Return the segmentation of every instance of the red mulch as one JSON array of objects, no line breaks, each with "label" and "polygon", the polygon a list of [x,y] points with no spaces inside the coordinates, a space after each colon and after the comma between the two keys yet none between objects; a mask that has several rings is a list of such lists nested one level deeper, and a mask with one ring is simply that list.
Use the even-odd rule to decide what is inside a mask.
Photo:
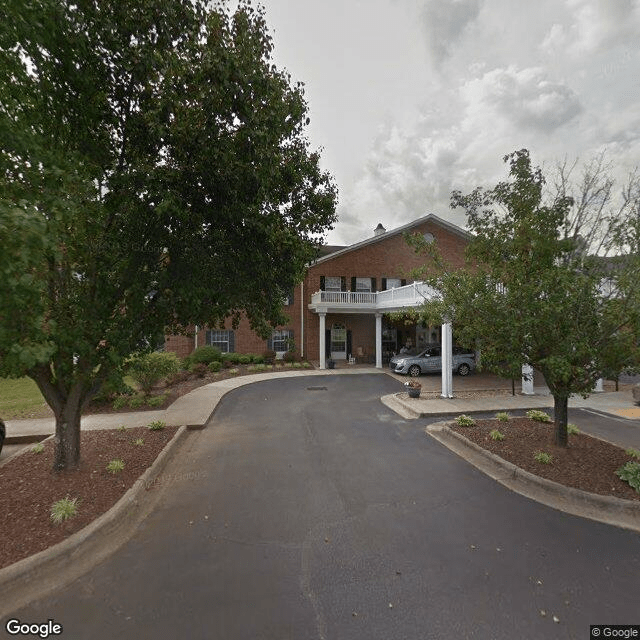
[{"label": "red mulch", "polygon": [[[569,435],[569,446],[565,448],[554,445],[554,424],[535,422],[528,418],[512,417],[507,423],[496,420],[477,420],[474,427],[462,427],[452,424],[451,428],[480,446],[523,469],[541,477],[588,492],[632,500],[640,501],[640,494],[617,476],[614,472],[629,461],[633,459],[617,446],[582,433]],[[552,456],[552,461],[549,465],[535,461],[534,453],[542,451]],[[506,437],[501,441],[493,440],[488,434],[495,428]]]},{"label": "red mulch", "polygon": [[[125,430],[83,431],[81,441],[81,462],[77,470],[56,473],[52,470],[53,460],[53,440],[45,441],[43,453],[34,453],[30,445],[24,453],[14,457],[0,468],[0,530],[3,534],[0,549],[0,568],[54,545],[86,526],[114,505],[154,461],[176,432],[178,427],[169,427],[155,432],[144,426]],[[79,499],[77,515],[61,524],[54,524],[49,517],[52,503],[68,496]],[[122,459],[125,463],[124,471],[114,474],[106,470],[107,462],[114,459]],[[145,440],[143,446],[132,444],[138,438]]]}]

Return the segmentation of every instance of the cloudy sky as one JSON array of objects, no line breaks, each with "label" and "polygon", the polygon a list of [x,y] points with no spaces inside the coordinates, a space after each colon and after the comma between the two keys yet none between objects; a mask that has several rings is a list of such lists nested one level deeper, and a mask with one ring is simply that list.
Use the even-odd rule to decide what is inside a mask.
[{"label": "cloudy sky", "polygon": [[640,0],[439,0],[261,0],[275,43],[275,61],[304,83],[312,117],[308,133],[313,147],[323,147],[323,166],[333,174],[340,190],[339,222],[327,240],[342,245],[367,238],[379,221],[389,229],[431,212],[458,224],[464,224],[464,214],[448,206],[452,189],[468,192],[478,185],[491,186],[506,175],[502,157],[513,150],[528,147],[536,164],[549,167],[562,158],[586,160],[605,148],[621,177],[638,163],[640,144]]}]

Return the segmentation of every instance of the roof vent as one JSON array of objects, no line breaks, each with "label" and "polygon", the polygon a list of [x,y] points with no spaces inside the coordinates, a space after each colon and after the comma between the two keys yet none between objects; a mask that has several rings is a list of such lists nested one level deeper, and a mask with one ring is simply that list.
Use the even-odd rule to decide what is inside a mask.
[{"label": "roof vent", "polygon": [[374,232],[374,236],[379,236],[385,233],[387,231],[386,230],[380,222],[376,228],[375,228]]}]

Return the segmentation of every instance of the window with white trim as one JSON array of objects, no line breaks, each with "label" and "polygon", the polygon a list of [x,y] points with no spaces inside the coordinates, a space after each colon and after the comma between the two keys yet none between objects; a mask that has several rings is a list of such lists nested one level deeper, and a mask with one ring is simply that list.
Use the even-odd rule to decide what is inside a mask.
[{"label": "window with white trim", "polygon": [[271,349],[277,353],[288,352],[293,346],[293,330],[282,329],[280,330],[273,330],[271,341],[272,344]]},{"label": "window with white trim", "polygon": [[340,276],[325,276],[325,291],[336,292],[340,292],[342,289],[342,280]]},{"label": "window with white trim", "polygon": [[371,278],[356,277],[356,292],[371,292],[372,288]]},{"label": "window with white trim", "polygon": [[233,330],[210,330],[206,332],[206,344],[216,347],[223,353],[229,353],[234,351]]},{"label": "window with white trim", "polygon": [[401,286],[401,279],[399,278],[386,278],[386,289],[388,290],[393,288],[397,288]]}]

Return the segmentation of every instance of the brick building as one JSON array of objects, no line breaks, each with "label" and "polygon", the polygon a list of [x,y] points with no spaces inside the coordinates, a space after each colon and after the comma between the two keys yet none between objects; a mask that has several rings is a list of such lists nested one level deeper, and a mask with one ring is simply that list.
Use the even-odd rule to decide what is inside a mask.
[{"label": "brick building", "polygon": [[281,353],[292,347],[305,359],[318,361],[323,369],[327,358],[342,360],[352,357],[357,362],[370,362],[379,366],[406,344],[419,347],[423,344],[442,341],[441,327],[411,326],[391,323],[383,314],[418,305],[428,293],[425,285],[412,283],[409,272],[425,261],[408,246],[403,236],[405,232],[423,234],[429,240],[435,241],[445,259],[456,267],[464,265],[464,251],[470,235],[462,229],[431,214],[389,232],[379,224],[370,238],[346,247],[324,247],[323,254],[309,267],[304,281],[296,287],[286,302],[285,311],[289,317],[289,323],[274,330],[270,339],[265,341],[252,331],[247,320],[242,319],[237,329],[233,330],[229,321],[222,329],[198,328],[193,337],[183,336],[166,336],[166,348],[184,357],[198,346],[213,344],[225,352],[261,353],[268,349]]}]

